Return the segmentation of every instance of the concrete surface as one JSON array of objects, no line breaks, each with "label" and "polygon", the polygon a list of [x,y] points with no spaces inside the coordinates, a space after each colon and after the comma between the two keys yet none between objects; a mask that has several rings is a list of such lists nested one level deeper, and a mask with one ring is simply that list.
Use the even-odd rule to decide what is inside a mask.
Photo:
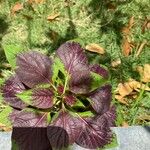
[{"label": "concrete surface", "polygon": [[[124,128],[116,127],[111,129],[116,133],[118,142],[118,147],[111,149],[108,150],[150,150],[150,127],[147,127],[136,126],[132,127]],[[5,132],[0,132],[0,150],[11,150],[11,132],[7,133]],[[77,145],[74,145],[72,149],[75,150],[88,150],[83,148],[82,148]]]}]

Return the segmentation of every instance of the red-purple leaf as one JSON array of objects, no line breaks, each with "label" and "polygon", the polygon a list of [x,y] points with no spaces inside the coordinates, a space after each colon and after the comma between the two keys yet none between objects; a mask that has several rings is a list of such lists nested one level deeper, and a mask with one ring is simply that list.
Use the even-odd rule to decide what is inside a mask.
[{"label": "red-purple leaf", "polygon": [[115,106],[114,106],[110,107],[110,108],[107,112],[102,115],[102,116],[106,118],[108,122],[108,124],[110,127],[114,127],[115,126],[116,114],[116,110]]},{"label": "red-purple leaf", "polygon": [[70,90],[74,93],[78,94],[82,94],[86,93],[85,94],[89,92],[91,87],[90,86],[92,79],[90,75],[89,76],[89,72],[85,71],[86,72],[82,71],[76,71],[78,72],[74,72],[71,77],[70,84]]},{"label": "red-purple leaf", "polygon": [[108,126],[107,122],[105,118],[101,117],[101,119],[97,120],[96,118],[92,118],[84,119],[82,121],[82,129],[80,135],[76,141],[77,144],[85,148],[91,149],[95,149],[100,148],[107,144],[111,142],[112,135],[111,131]]},{"label": "red-purple leaf", "polygon": [[[56,119],[53,121],[52,126],[59,127],[63,129],[66,130],[62,132],[60,132],[60,134],[58,138],[58,140],[57,138],[54,142],[56,143],[51,143],[52,146],[59,142],[60,141],[65,139],[63,139],[64,135],[66,138],[68,134],[69,140],[69,144],[73,144],[79,135],[80,131],[79,121],[77,117],[72,116],[72,115],[65,111],[61,111]],[[49,132],[49,137],[53,136],[55,136],[50,134],[53,132]],[[66,133],[65,135],[65,131],[66,131]],[[65,140],[64,143],[66,143]],[[62,136],[60,135],[63,134]]]},{"label": "red-purple leaf", "polygon": [[25,127],[26,128],[18,127],[20,128],[14,127],[12,133],[12,149],[16,150],[16,148],[14,144],[13,143],[17,144],[17,145],[19,149],[20,150],[52,150],[50,143],[47,136],[47,128],[39,128],[35,127],[37,128]]},{"label": "red-purple leaf", "polygon": [[100,75],[105,78],[108,78],[109,75],[107,70],[99,65],[97,64],[93,64],[95,65],[90,65],[90,71],[91,71]]},{"label": "red-purple leaf", "polygon": [[71,95],[66,95],[64,99],[66,104],[69,106],[73,106],[76,102],[77,100],[74,96],[70,94]]},{"label": "red-purple leaf", "polygon": [[88,68],[88,61],[85,54],[84,54],[83,50],[80,45],[74,42],[68,42],[63,44],[58,48],[57,53],[58,57],[61,59],[64,64],[66,69],[69,73],[70,74],[71,74],[75,71],[82,70],[87,70]]},{"label": "red-purple leaf", "polygon": [[2,96],[3,96],[5,101],[10,105],[16,108],[21,108],[21,109],[26,107],[27,105],[18,98],[17,99],[16,94],[20,93],[25,90],[25,88],[23,84],[22,84],[17,76],[13,76],[9,78],[2,87],[1,89],[2,91]]},{"label": "red-purple leaf", "polygon": [[57,87],[57,90],[60,95],[63,94],[64,88],[64,86],[60,85]]},{"label": "red-purple leaf", "polygon": [[53,105],[53,95],[54,95],[52,91],[49,89],[35,89],[37,90],[33,90],[32,97],[32,106],[34,106],[38,108],[46,109],[47,108],[51,108]]},{"label": "red-purple leaf", "polygon": [[79,44],[72,42],[67,42],[59,47],[56,54],[60,58],[64,65],[67,71],[71,77],[70,82],[70,87],[72,92],[77,93],[85,93],[89,89],[90,81],[90,72],[88,64],[88,61],[85,54],[84,54],[83,50]]},{"label": "red-purple leaf", "polygon": [[[18,113],[15,113],[10,116],[14,119],[13,126],[14,127],[46,127],[47,125],[47,113],[37,112],[33,110],[27,109],[23,110]],[[12,116],[15,115],[14,117]]]},{"label": "red-purple leaf", "polygon": [[14,110],[9,114],[9,119],[10,119],[13,124],[14,122],[16,117],[21,111],[16,109],[12,109]]},{"label": "red-purple leaf", "polygon": [[51,65],[52,63],[50,58],[38,52],[34,51],[31,51],[18,55],[17,59],[17,63],[18,69],[17,67],[16,72],[22,82],[27,86],[31,88],[38,84],[43,83],[49,83],[51,80],[52,73],[51,69]]},{"label": "red-purple leaf", "polygon": [[112,96],[111,91],[111,87],[110,85],[106,85],[98,89],[91,93],[89,97],[91,100],[91,104],[94,109],[97,113],[102,114],[108,111],[109,109]]},{"label": "red-purple leaf", "polygon": [[52,147],[53,148],[59,150],[67,148],[69,145],[69,136],[66,130],[60,127],[56,126],[48,126],[47,129],[47,136],[49,140]]}]

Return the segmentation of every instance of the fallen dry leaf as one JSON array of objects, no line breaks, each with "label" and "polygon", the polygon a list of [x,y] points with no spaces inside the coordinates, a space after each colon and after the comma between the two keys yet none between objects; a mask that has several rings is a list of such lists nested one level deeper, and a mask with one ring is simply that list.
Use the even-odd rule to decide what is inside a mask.
[{"label": "fallen dry leaf", "polygon": [[18,2],[12,7],[11,12],[13,16],[16,12],[17,12],[23,9],[23,4],[19,2]]},{"label": "fallen dry leaf", "polygon": [[144,121],[145,120],[150,121],[150,115],[145,115],[147,114],[143,115],[140,115],[138,118],[138,120],[143,120]]},{"label": "fallen dry leaf", "polygon": [[120,95],[115,95],[115,100],[116,98],[119,102],[128,106],[129,105],[126,99]]},{"label": "fallen dry leaf", "polygon": [[131,30],[132,26],[133,28],[134,22],[134,16],[132,16],[129,20],[128,24],[124,27],[123,27],[121,31],[122,31],[122,33],[126,36],[130,34]]},{"label": "fallen dry leaf", "polygon": [[129,39],[130,39],[131,34],[131,30],[134,24],[134,16],[132,16],[129,20],[128,24],[124,27],[123,27],[121,31],[123,34],[122,47],[122,51],[124,56],[129,56],[130,52],[131,54],[132,49],[134,46]]},{"label": "fallen dry leaf", "polygon": [[144,67],[140,66],[137,67],[137,71],[138,71],[141,77],[141,81],[145,83],[146,83],[150,82],[150,64],[145,64]]},{"label": "fallen dry leaf", "polygon": [[122,124],[122,127],[129,127],[129,124],[128,123],[124,121]]},{"label": "fallen dry leaf", "polygon": [[6,131],[4,132],[12,131],[12,128],[8,127],[5,125],[1,123],[0,124],[0,131]]},{"label": "fallen dry leaf", "polygon": [[117,59],[111,62],[111,66],[115,68],[116,67],[121,64],[121,60],[119,59]]},{"label": "fallen dry leaf", "polygon": [[51,15],[47,17],[47,18],[48,21],[52,21],[56,19],[56,18],[60,16],[60,14],[58,13]]},{"label": "fallen dry leaf", "polygon": [[128,28],[131,29],[133,27],[134,23],[134,16],[133,16],[129,19]]},{"label": "fallen dry leaf", "polygon": [[142,26],[142,33],[145,33],[146,29],[150,29],[150,19],[146,18]]},{"label": "fallen dry leaf", "polygon": [[135,46],[129,41],[129,39],[125,37],[124,39],[123,37],[122,46],[122,51],[123,55],[127,57],[127,55],[128,57],[131,52],[132,52],[132,48]]},{"label": "fallen dry leaf", "polygon": [[93,43],[90,44],[86,46],[86,50],[93,52],[99,53],[100,54],[104,54],[105,52],[104,48],[103,48],[97,44]]},{"label": "fallen dry leaf", "polygon": [[134,91],[135,91],[139,92],[141,89],[146,91],[150,91],[149,85],[148,87],[146,84],[144,84],[139,82],[133,79],[131,79],[127,82],[123,83],[119,83],[117,89],[115,91],[116,93],[115,98],[118,100],[122,101],[124,104],[124,99],[123,99],[124,97],[129,95],[133,95],[133,97],[136,97],[136,95]]},{"label": "fallen dry leaf", "polygon": [[124,83],[119,83],[118,86],[118,92],[122,97],[126,97],[125,96],[130,94],[133,90],[133,87],[132,89],[128,83],[127,81],[126,83],[122,84]]},{"label": "fallen dry leaf", "polygon": [[150,91],[150,88],[145,84],[144,84],[132,79],[130,79],[130,81],[128,83],[131,88],[137,91],[141,90],[140,89],[148,91]]}]

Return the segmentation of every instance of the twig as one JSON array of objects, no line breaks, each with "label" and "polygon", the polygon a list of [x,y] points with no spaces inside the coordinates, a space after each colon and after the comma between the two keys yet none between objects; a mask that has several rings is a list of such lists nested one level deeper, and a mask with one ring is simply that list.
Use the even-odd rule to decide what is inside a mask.
[{"label": "twig", "polygon": [[137,51],[136,55],[134,56],[138,57],[142,51],[144,47],[147,43],[147,42],[148,41],[144,40],[139,47],[139,49]]}]

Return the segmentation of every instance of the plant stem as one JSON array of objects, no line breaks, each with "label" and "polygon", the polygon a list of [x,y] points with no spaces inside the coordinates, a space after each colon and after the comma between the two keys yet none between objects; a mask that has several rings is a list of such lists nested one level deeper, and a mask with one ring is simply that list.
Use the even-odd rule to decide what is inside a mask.
[{"label": "plant stem", "polygon": [[53,88],[56,92],[57,90],[57,89],[50,81],[50,84]]},{"label": "plant stem", "polygon": [[64,95],[67,87],[67,83],[69,78],[69,74],[67,72],[67,76],[65,80],[65,83],[62,95]]},{"label": "plant stem", "polygon": [[[144,88],[143,88],[140,93],[137,99],[132,108],[131,113],[133,110],[133,114],[132,117],[133,117],[131,121],[131,125],[134,125],[136,120],[136,118],[138,111],[138,106],[140,103],[141,98],[142,99],[143,94],[145,90],[145,88]],[[146,83],[145,87],[148,85]]]}]

